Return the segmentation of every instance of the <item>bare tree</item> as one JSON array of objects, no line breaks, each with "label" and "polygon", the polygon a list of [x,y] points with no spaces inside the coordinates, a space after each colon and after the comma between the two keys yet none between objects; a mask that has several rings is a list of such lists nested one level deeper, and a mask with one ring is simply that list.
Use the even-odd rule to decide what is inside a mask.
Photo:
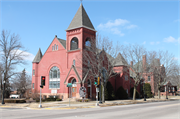
[{"label": "bare tree", "polygon": [[78,67],[82,69],[83,71],[83,80],[84,82],[87,77],[95,78],[93,77],[100,77],[101,81],[102,91],[102,102],[105,102],[104,89],[105,88],[108,81],[111,77],[115,75],[113,68],[115,63],[114,61],[114,57],[116,57],[121,46],[117,43],[118,44],[114,47],[113,41],[106,37],[101,38],[100,34],[95,37],[97,38],[90,38],[92,39],[86,42],[85,45],[84,50],[80,53],[84,55],[82,55],[82,58],[78,57],[77,58],[82,66],[84,68]]},{"label": "bare tree", "polygon": [[146,65],[148,64],[144,63],[143,62],[143,55],[146,55],[147,51],[146,50],[143,46],[139,45],[129,45],[125,47],[124,46],[123,52],[122,54],[127,62],[127,66],[129,69],[130,75],[133,79],[134,80],[130,82],[133,83],[134,87],[133,100],[135,100],[136,95],[136,91],[137,87],[142,79],[143,79],[143,76],[146,71],[145,68],[146,70]]},{"label": "bare tree", "polygon": [[178,74],[178,68],[176,68],[174,67],[178,64],[177,63],[174,59],[174,55],[173,54],[168,52],[169,51],[152,51],[149,53],[151,53],[153,57],[151,57],[150,61],[149,59],[151,67],[150,66],[153,71],[154,77],[155,81],[154,79],[155,85],[154,83],[155,87],[155,93],[158,93],[158,98],[160,98],[160,91],[162,87],[165,83],[167,80],[168,82],[168,77],[170,77],[174,75],[176,70]]},{"label": "bare tree", "polygon": [[27,75],[25,69],[21,72],[23,73],[16,74],[15,78],[12,80],[13,84],[13,86],[21,96],[22,97],[26,97],[24,95],[28,88],[31,87],[31,76]]},{"label": "bare tree", "polygon": [[177,88],[180,88],[180,66],[178,63],[177,65],[177,61],[176,63],[173,67],[173,72],[171,76],[171,79],[169,80],[173,80],[174,84],[177,84]]},{"label": "bare tree", "polygon": [[[5,89],[6,89],[9,83],[9,79],[16,74],[17,74],[16,69],[15,71],[16,66],[21,64],[25,64],[24,57],[27,56],[24,52],[25,52],[24,47],[21,45],[19,36],[14,34],[10,34],[10,32],[3,30],[1,34],[0,43],[0,61],[2,69],[2,78],[4,82],[5,80]],[[1,88],[2,90],[2,87]]]}]

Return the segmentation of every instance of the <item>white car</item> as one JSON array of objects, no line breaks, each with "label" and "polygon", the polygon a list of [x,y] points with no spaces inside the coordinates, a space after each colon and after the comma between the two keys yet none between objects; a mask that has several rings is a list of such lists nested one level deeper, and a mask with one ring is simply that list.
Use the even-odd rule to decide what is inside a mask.
[{"label": "white car", "polygon": [[20,95],[15,94],[11,94],[10,97],[11,98],[20,98]]}]

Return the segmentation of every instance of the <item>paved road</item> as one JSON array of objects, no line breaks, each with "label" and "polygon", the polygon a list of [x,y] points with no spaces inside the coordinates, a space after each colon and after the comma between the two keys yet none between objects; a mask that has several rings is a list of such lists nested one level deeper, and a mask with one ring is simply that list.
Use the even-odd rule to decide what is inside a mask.
[{"label": "paved road", "polygon": [[180,119],[180,101],[169,101],[165,102],[155,102],[142,104],[126,105],[109,107],[93,108],[78,109],[62,110],[50,110],[40,109],[42,110],[23,109],[17,108],[19,109],[11,108],[0,108],[0,115],[1,119]]}]

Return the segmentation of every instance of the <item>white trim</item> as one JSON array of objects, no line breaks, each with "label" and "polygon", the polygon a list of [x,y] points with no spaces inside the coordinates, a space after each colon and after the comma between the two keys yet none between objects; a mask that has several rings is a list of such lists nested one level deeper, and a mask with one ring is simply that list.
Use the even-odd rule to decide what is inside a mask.
[{"label": "white trim", "polygon": [[66,29],[65,31],[67,31],[75,29],[84,27],[84,28],[97,32],[97,31],[93,29],[82,25],[82,26],[75,27],[70,29]]},{"label": "white trim", "polygon": [[50,79],[48,80],[50,81],[60,81],[60,78],[52,78]]}]

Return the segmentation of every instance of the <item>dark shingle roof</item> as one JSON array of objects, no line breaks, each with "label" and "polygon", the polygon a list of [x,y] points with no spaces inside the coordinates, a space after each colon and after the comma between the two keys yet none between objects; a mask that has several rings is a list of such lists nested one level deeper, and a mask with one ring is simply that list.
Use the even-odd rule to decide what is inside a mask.
[{"label": "dark shingle roof", "polygon": [[35,57],[33,61],[33,63],[39,63],[42,57],[42,54],[40,48],[39,49],[39,50]]},{"label": "dark shingle roof", "polygon": [[122,55],[121,54],[120,52],[114,60],[115,64],[114,66],[118,66],[122,65],[127,66],[128,65],[126,61]]},{"label": "dark shingle roof", "polygon": [[65,49],[66,49],[66,40],[65,40],[58,38],[57,38],[60,43],[62,44]]},{"label": "dark shingle roof", "polygon": [[73,19],[70,24],[68,28],[66,29],[69,30],[77,28],[82,27],[83,27],[91,29],[91,30],[95,30],[94,27],[91,22],[82,4],[81,4]]}]

